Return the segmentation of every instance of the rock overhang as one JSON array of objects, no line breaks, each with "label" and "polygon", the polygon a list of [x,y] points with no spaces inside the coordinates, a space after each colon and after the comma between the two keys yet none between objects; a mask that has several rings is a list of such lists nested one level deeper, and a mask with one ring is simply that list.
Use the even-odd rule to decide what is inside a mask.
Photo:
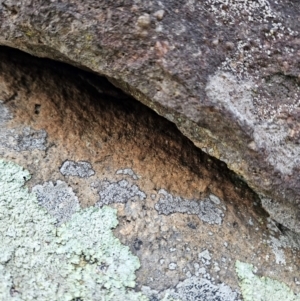
[{"label": "rock overhang", "polygon": [[21,49],[34,55],[64,61],[106,76],[116,85],[177,125],[181,132],[192,140],[194,144],[211,155],[223,161],[242,178],[261,196],[263,205],[274,219],[295,231],[300,232],[298,200],[300,191],[298,176],[299,164],[298,160],[299,52],[299,22],[294,21],[299,15],[299,5],[292,1],[242,1],[238,2],[209,0],[199,3],[192,1],[181,3],[177,1],[152,1],[148,3],[93,1],[86,3],[63,3],[53,2],[49,4],[12,1],[5,1],[1,4],[0,17],[1,23],[0,44]]},{"label": "rock overhang", "polygon": [[[0,156],[25,167],[31,172],[32,178],[26,186],[36,192],[37,200],[55,219],[58,227],[78,209],[78,203],[84,207],[108,205],[118,209],[119,226],[113,233],[140,258],[141,267],[136,273],[138,291],[146,284],[149,295],[155,298],[168,292],[167,287],[176,290],[185,299],[191,285],[194,289],[193,296],[201,296],[219,291],[214,297],[218,299],[223,287],[229,300],[236,299],[239,290],[234,265],[236,260],[250,263],[259,268],[259,273],[284,282],[296,292],[299,277],[297,268],[299,243],[297,236],[269,219],[261,209],[255,194],[219,161],[200,151],[169,122],[145,106],[117,90],[104,79],[57,62],[38,59],[12,49],[2,49],[0,63],[1,84],[7,88],[1,89],[2,109],[0,136]],[[106,269],[106,264],[98,266],[102,270]],[[102,223],[100,217],[94,223]],[[42,131],[47,135],[38,135]]]}]

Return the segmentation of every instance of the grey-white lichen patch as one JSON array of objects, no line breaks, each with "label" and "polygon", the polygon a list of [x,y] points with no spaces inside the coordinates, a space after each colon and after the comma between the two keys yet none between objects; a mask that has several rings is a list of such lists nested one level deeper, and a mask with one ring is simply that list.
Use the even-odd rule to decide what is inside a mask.
[{"label": "grey-white lichen patch", "polygon": [[124,168],[126,169],[121,169],[117,170],[116,174],[118,174],[127,175],[131,177],[135,180],[138,180],[139,178],[135,172],[132,169],[128,168]]},{"label": "grey-white lichen patch", "polygon": [[272,199],[261,196],[260,195],[262,206],[267,212],[271,213],[272,218],[276,219],[276,221],[284,225],[288,225],[291,229],[297,229],[297,221],[294,216],[294,212],[295,213],[293,209],[289,207],[286,207],[283,209],[281,204]]},{"label": "grey-white lichen patch", "polygon": [[12,117],[9,111],[3,103],[2,99],[1,101],[0,99],[0,125],[3,125],[12,118]]},{"label": "grey-white lichen patch", "polygon": [[200,201],[198,200],[188,200],[180,197],[174,196],[169,193],[164,189],[160,189],[159,192],[160,196],[159,201],[155,205],[155,209],[160,213],[158,214],[163,214],[168,215],[176,212],[181,213],[194,214],[198,216],[201,220],[210,224],[216,224],[221,225],[222,221],[222,217],[224,216],[223,211],[217,207],[215,201],[213,202],[208,198]]},{"label": "grey-white lichen patch", "polygon": [[36,149],[41,150],[45,150],[46,148],[47,138],[47,134],[45,130],[35,130],[29,127],[25,127],[22,132],[22,133],[18,134],[16,138],[16,146],[13,148],[18,151],[24,151]]},{"label": "grey-white lichen patch", "polygon": [[239,281],[244,301],[278,301],[282,300],[289,301],[300,301],[300,295],[297,295],[285,284],[267,277],[259,277],[253,273],[254,268],[253,265],[237,261],[236,264],[236,271],[239,278]]},{"label": "grey-white lichen patch", "polygon": [[283,234],[279,236],[279,240],[280,240],[282,246],[286,248],[290,248],[292,249],[299,250],[300,248],[300,234],[292,231],[286,228],[285,228],[282,233]]},{"label": "grey-white lichen patch", "polygon": [[173,301],[197,301],[195,300],[204,301],[238,301],[238,294],[234,291],[227,285],[223,283],[217,284],[210,280],[193,276],[183,281],[178,283],[174,289],[169,289],[162,292],[158,292],[147,287],[143,287],[142,290],[149,298],[150,300]]},{"label": "grey-white lichen patch", "polygon": [[228,72],[224,72],[218,71],[215,75],[210,78],[206,87],[206,92],[211,101],[218,107],[224,108],[236,117],[237,121],[242,125],[247,125],[253,129],[253,142],[250,148],[256,150],[263,149],[267,156],[267,160],[274,168],[287,175],[291,174],[294,168],[300,165],[300,146],[295,144],[289,140],[289,130],[287,124],[282,122],[280,116],[283,111],[293,112],[299,106],[300,98],[295,97],[294,103],[277,107],[264,108],[265,113],[262,117],[256,112],[257,108],[253,95],[253,90],[255,90],[255,83],[251,80],[238,80],[235,76]]},{"label": "grey-white lichen patch", "polygon": [[[217,18],[216,22],[226,20],[230,23],[234,24],[235,19],[241,16],[241,15],[248,16],[250,22],[255,20],[261,23],[267,22],[269,18],[276,18],[276,16],[270,5],[268,0],[262,0],[258,1],[252,0],[242,0],[238,1],[230,0],[222,1],[210,0],[206,0],[206,3],[209,4],[209,10],[215,14]],[[223,12],[220,6],[222,4],[226,4],[226,10]],[[221,26],[224,23],[220,23]]]},{"label": "grey-white lichen patch", "polygon": [[36,149],[41,150],[46,150],[47,138],[47,134],[45,130],[35,130],[30,127],[25,127],[22,129],[9,129],[4,126],[12,117],[11,113],[9,111],[0,99],[0,139],[1,143],[0,148],[3,147],[7,148],[12,149],[19,152],[22,151],[28,151]]},{"label": "grey-white lichen patch", "polygon": [[111,229],[117,226],[116,210],[106,207],[101,209],[93,207],[75,212],[69,221],[58,227],[55,226],[56,221],[43,207],[39,206],[35,195],[23,186],[25,181],[30,178],[30,174],[17,165],[0,160],[0,296],[0,300],[38,300],[42,301],[57,300],[65,301],[78,300],[98,300],[113,301],[134,300],[139,301],[148,300],[145,296],[131,289],[135,286],[135,272],[140,266],[138,258],[132,255],[128,247],[122,245],[118,239],[114,236]]},{"label": "grey-white lichen patch", "polygon": [[272,248],[273,254],[274,252],[276,262],[277,264],[281,264],[285,265],[286,263],[285,252],[284,254],[283,246],[280,241],[276,238],[272,236],[270,238],[270,243]]},{"label": "grey-white lichen patch", "polygon": [[2,146],[19,152],[24,151],[30,151],[35,149],[42,150],[42,151],[46,150],[47,138],[47,134],[45,130],[35,130],[30,127],[26,127],[21,130],[17,129],[7,129],[3,126],[0,130],[1,147]]},{"label": "grey-white lichen patch", "polygon": [[58,224],[65,222],[70,219],[73,214],[74,213],[79,210],[80,207],[78,199],[71,187],[70,187],[64,182],[59,180],[55,183],[51,182],[47,182],[42,185],[37,185],[33,187],[32,191],[36,194],[39,204],[45,208],[52,217],[56,218]]},{"label": "grey-white lichen patch", "polygon": [[177,285],[175,289],[170,294],[173,299],[177,299],[187,301],[201,300],[220,301],[218,300],[227,301],[233,301],[237,300],[238,294],[231,289],[230,287],[223,283],[219,284],[215,284],[210,280],[193,276],[185,280]]},{"label": "grey-white lichen patch", "polygon": [[82,178],[86,178],[94,175],[95,173],[96,172],[92,169],[92,165],[88,162],[84,161],[80,161],[76,162],[71,160],[66,160],[62,165],[60,169],[61,174],[65,176],[76,176]]},{"label": "grey-white lichen patch", "polygon": [[271,234],[269,238],[266,242],[270,245],[275,256],[276,263],[279,264],[286,264],[286,259],[284,250],[286,248],[298,250],[300,249],[300,236],[299,234],[294,232],[287,229],[283,229],[279,230],[276,223],[270,218],[268,218],[268,222],[267,226]]},{"label": "grey-white lichen patch", "polygon": [[239,81],[235,76],[228,72],[219,72],[209,78],[209,81],[206,87],[206,92],[211,101],[216,105],[226,107],[227,110],[235,116],[236,116],[239,122],[242,123],[247,122],[251,124],[254,122],[253,117],[253,106],[251,90],[255,84],[251,81]]},{"label": "grey-white lichen patch", "polygon": [[209,199],[217,205],[221,204],[221,200],[216,196],[214,194],[210,194],[209,197]]},{"label": "grey-white lichen patch", "polygon": [[203,261],[201,262],[207,265],[209,265],[211,260],[211,256],[208,250],[206,248],[205,250],[198,254],[198,255],[199,260]]},{"label": "grey-white lichen patch", "polygon": [[178,265],[174,262],[171,262],[168,267],[170,271],[171,270],[176,270],[177,266]]},{"label": "grey-white lichen patch", "polygon": [[124,179],[116,182],[110,182],[106,180],[98,183],[93,183],[93,187],[97,189],[100,197],[99,202],[98,200],[97,204],[100,208],[104,205],[115,203],[125,203],[130,200],[134,201],[146,199],[146,194],[142,191],[141,191],[137,185],[129,183],[128,181]]},{"label": "grey-white lichen patch", "polygon": [[[227,42],[227,46],[231,44],[234,46],[229,48],[231,51],[235,49],[235,53],[225,59],[220,68],[222,70],[231,72],[240,78],[250,77],[250,70],[249,66],[255,61],[254,56],[259,52],[269,56],[276,47],[276,42],[286,39],[290,39],[299,36],[299,32],[292,30],[283,24],[287,24],[280,13],[274,9],[268,0],[262,0],[258,1],[254,0],[241,0],[237,1],[233,0],[220,1],[212,0],[208,0],[204,2],[207,4],[207,8],[215,17],[215,21],[218,26],[223,26],[224,22],[230,25],[236,25],[236,20],[241,19],[250,25],[255,24],[259,24],[264,27],[264,31],[265,39],[270,41],[270,43],[262,43],[259,37],[254,38],[247,34],[247,38],[240,39],[234,44],[231,42]],[[281,54],[283,57],[289,55],[290,47],[282,47],[282,51]],[[259,76],[260,70],[258,69],[255,76]],[[222,9],[225,4],[226,10]],[[249,42],[252,41],[250,48],[249,46]]]}]

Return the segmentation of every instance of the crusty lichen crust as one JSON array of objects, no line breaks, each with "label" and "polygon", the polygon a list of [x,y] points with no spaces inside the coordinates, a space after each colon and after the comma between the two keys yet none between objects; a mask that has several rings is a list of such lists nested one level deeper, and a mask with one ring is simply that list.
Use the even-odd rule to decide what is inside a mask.
[{"label": "crusty lichen crust", "polygon": [[56,219],[50,216],[44,208],[38,205],[37,197],[23,185],[30,177],[30,173],[14,163],[0,160],[0,296],[0,300],[61,300],[115,300],[148,300],[145,296],[131,289],[135,286],[135,272],[140,266],[139,259],[131,254],[129,248],[121,244],[119,240],[113,235],[112,230],[118,223],[115,210],[108,207],[99,208],[91,207],[83,210],[79,209],[71,216],[70,220],[58,227],[55,226]]},{"label": "crusty lichen crust", "polygon": [[240,285],[244,301],[300,301],[300,296],[295,294],[287,285],[281,282],[272,279],[268,277],[259,277],[253,273],[254,267],[250,264],[237,261],[236,264],[236,271],[239,278]]}]

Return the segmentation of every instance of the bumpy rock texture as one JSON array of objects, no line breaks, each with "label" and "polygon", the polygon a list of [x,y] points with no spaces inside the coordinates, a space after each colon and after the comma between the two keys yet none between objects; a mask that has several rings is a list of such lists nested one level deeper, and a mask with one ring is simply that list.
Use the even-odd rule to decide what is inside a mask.
[{"label": "bumpy rock texture", "polygon": [[181,1],[175,0],[157,1],[124,0],[120,1],[94,0],[80,1],[2,0],[0,4],[0,44],[21,49],[34,55],[51,58],[70,63],[106,76],[115,84],[176,124],[178,128],[200,148],[223,161],[261,195],[264,206],[275,220],[300,233],[300,211],[299,207],[300,185],[299,177],[300,161],[299,83],[300,69],[300,4],[294,0],[277,1],[273,0],[245,0],[239,1],[229,0]]},{"label": "bumpy rock texture", "polygon": [[129,248],[120,244],[119,240],[114,237],[111,229],[117,226],[116,210],[106,207],[100,210],[91,207],[80,211],[79,207],[67,217],[68,221],[60,227],[55,228],[55,220],[40,207],[34,193],[29,193],[27,188],[23,187],[25,181],[30,178],[28,171],[24,170],[18,165],[0,160],[0,207],[1,211],[0,222],[1,253],[0,260],[0,300],[32,300],[37,299],[42,301],[55,300],[69,301],[74,300],[124,300],[147,301],[146,297],[129,289],[135,286],[135,271],[140,265],[137,257],[131,254]]},{"label": "bumpy rock texture", "polygon": [[[281,288],[279,293],[287,298],[292,295],[300,299],[300,236],[274,222],[262,208],[258,196],[221,162],[199,150],[174,125],[151,110],[114,87],[105,79],[64,64],[32,57],[19,51],[6,48],[0,51],[0,179],[0,202],[3,209],[0,213],[1,250],[2,257],[9,251],[9,256],[0,261],[0,292],[5,294],[4,300],[31,300],[30,293],[38,297],[44,292],[38,288],[47,285],[47,300],[99,300],[99,293],[106,300],[116,300],[115,295],[105,296],[115,290],[121,300],[134,300],[134,297],[124,297],[127,293],[151,301],[193,301],[199,299],[214,301],[235,301],[255,297],[247,288],[257,282],[261,293],[271,284],[270,300],[276,300],[277,292],[272,293],[272,287]],[[49,246],[43,238],[48,228],[55,232],[48,237],[52,242]],[[73,264],[64,258],[74,259],[75,254],[85,257]],[[236,268],[236,261],[246,263],[247,271]],[[117,279],[113,279],[111,268],[118,270]],[[119,249],[127,250],[125,256],[117,256]],[[45,278],[49,270],[55,278]],[[257,267],[252,274],[248,268]],[[77,277],[86,279],[77,282]],[[116,280],[113,287],[110,280]]]}]

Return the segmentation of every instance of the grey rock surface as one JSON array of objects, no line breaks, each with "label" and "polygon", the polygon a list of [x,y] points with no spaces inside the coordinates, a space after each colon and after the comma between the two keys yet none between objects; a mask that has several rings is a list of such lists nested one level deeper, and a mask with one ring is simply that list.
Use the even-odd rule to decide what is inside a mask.
[{"label": "grey rock surface", "polygon": [[89,0],[84,2],[72,1],[29,1],[5,0],[0,2],[0,44],[20,49],[37,56],[46,57],[70,63],[106,76],[115,84],[171,121],[201,149],[223,161],[264,198],[273,200],[274,206],[264,206],[272,218],[300,233],[299,210],[298,202],[300,193],[299,171],[300,165],[299,154],[300,124],[299,120],[300,32],[300,4],[294,0],[263,0],[221,1],[213,0],[197,1],[159,0],[145,1],[130,0],[126,1]]}]

